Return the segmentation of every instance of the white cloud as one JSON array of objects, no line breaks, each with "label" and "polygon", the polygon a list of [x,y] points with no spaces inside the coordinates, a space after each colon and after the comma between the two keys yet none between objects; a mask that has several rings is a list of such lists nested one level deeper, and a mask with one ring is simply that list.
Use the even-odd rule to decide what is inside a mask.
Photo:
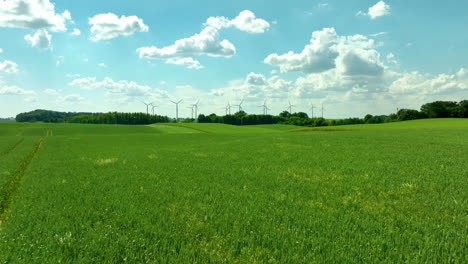
[{"label": "white cloud", "polygon": [[72,32],[69,34],[73,36],[77,36],[81,35],[81,31],[79,29],[75,28],[74,28]]},{"label": "white cloud", "polygon": [[0,54],[3,53],[3,49],[1,47],[0,50]]},{"label": "white cloud", "polygon": [[9,74],[18,72],[18,65],[14,62],[8,60],[4,60],[6,61],[0,62],[0,72],[2,72],[9,73]]},{"label": "white cloud", "polygon": [[37,30],[35,34],[33,35],[27,34],[24,38],[31,46],[44,50],[52,49],[52,45],[51,41],[52,37],[48,32],[47,30],[43,29],[41,30]]},{"label": "white cloud", "polygon": [[390,13],[390,5],[386,4],[384,1],[380,1],[370,8],[369,6],[368,12],[359,11],[357,14],[358,15],[364,15],[368,16],[372,19],[375,19],[382,16],[389,15]]},{"label": "white cloud", "polygon": [[126,96],[131,97],[146,96],[150,96],[156,94],[163,96],[167,96],[167,93],[158,89],[154,89],[149,86],[145,85],[141,85],[133,81],[122,80],[120,81],[115,81],[108,77],[106,77],[101,81],[97,81],[95,77],[85,77],[83,78],[75,79],[69,83],[69,87],[70,86],[78,87],[84,90],[89,90],[104,89],[107,91],[107,95]]},{"label": "white cloud", "polygon": [[58,100],[60,102],[65,102],[72,103],[81,102],[87,100],[84,97],[77,94],[71,94],[61,97],[59,97]]},{"label": "white cloud", "polygon": [[85,77],[83,78],[78,78],[71,81],[68,85],[78,87],[85,90],[93,90],[101,87],[95,85],[96,81],[96,77]]},{"label": "white cloud", "polygon": [[248,74],[245,81],[247,83],[245,84],[254,85],[265,85],[267,84],[267,80],[265,76],[262,74],[257,74],[253,72],[252,72]]},{"label": "white cloud", "polygon": [[71,20],[71,14],[67,9],[61,14],[56,14],[54,4],[47,0],[8,0],[6,1],[1,1],[0,8],[0,27],[26,28],[36,30],[41,30],[39,29],[48,30],[54,32],[63,32],[67,30],[66,25],[66,20]]},{"label": "white cloud", "polygon": [[54,89],[46,89],[43,91],[45,94],[52,95],[57,95],[58,93],[58,91]]},{"label": "white cloud", "polygon": [[387,61],[389,64],[398,65],[398,62],[393,53],[388,53],[386,57]]},{"label": "white cloud", "polygon": [[98,63],[98,66],[105,68],[109,67],[104,63],[100,63],[99,65]]},{"label": "white cloud", "polygon": [[245,11],[240,12],[238,16],[231,20],[223,16],[219,17],[211,17],[207,19],[205,25],[213,27],[217,29],[227,28],[232,26],[242,31],[250,33],[263,33],[269,29],[270,25],[267,21],[256,17],[254,13],[248,10],[243,10]]},{"label": "white cloud", "polygon": [[464,68],[461,68],[456,74],[458,78],[462,79],[466,79],[464,78],[468,79],[468,70]]},{"label": "white cloud", "polygon": [[391,84],[387,90],[392,94],[417,94],[421,95],[436,94],[444,94],[462,90],[468,90],[468,75],[462,74],[467,71],[463,68],[456,74],[447,74],[443,73],[438,75],[422,74],[418,72],[405,73]]},{"label": "white cloud", "polygon": [[93,26],[91,26],[91,38],[93,41],[106,40],[115,38],[121,36],[128,36],[133,34],[136,32],[149,32],[149,27],[144,24],[143,20],[135,16],[121,16],[120,18],[116,15],[112,13],[108,13],[106,14],[99,14],[89,19],[89,24]]},{"label": "white cloud", "polygon": [[226,39],[221,40],[218,30],[224,28],[233,26],[242,31],[253,33],[262,33],[269,29],[270,24],[266,21],[262,19],[256,18],[255,14],[248,10],[243,10],[238,16],[231,20],[225,17],[209,17],[204,25],[206,27],[199,33],[187,38],[177,40],[173,45],[160,48],[153,46],[145,47],[141,47],[137,49],[140,58],[153,59],[165,59],[168,64],[182,65],[190,69],[199,69],[204,68],[198,60],[193,59],[194,56],[228,57],[232,57],[236,52],[235,46]]},{"label": "white cloud", "polygon": [[189,69],[202,69],[203,67],[200,63],[200,62],[190,57],[186,58],[178,58],[180,59],[171,58],[165,61],[169,64],[182,65],[188,68]]},{"label": "white cloud", "polygon": [[385,35],[388,33],[386,32],[377,32],[379,33],[369,34],[369,36],[374,37],[383,36],[381,35]]},{"label": "white cloud", "polygon": [[227,40],[220,40],[218,31],[212,27],[207,27],[200,32],[200,33],[188,38],[177,40],[173,45],[162,48],[152,47],[142,47],[137,49],[140,58],[157,59],[182,58],[204,55],[215,57],[230,57],[234,55],[236,51],[234,45]]},{"label": "white cloud", "polygon": [[367,50],[358,48],[358,49],[351,50],[344,53],[337,57],[336,62],[336,67],[339,71],[345,75],[354,76],[360,75],[369,76],[377,76],[382,74],[384,70],[384,66],[380,60],[380,54],[375,50]]},{"label": "white cloud", "polygon": [[213,89],[208,94],[219,97],[222,96],[229,99],[234,99],[245,98],[252,101],[267,97],[270,98],[287,98],[290,92],[292,92],[294,88],[292,82],[282,79],[277,76],[273,76],[268,78],[262,74],[251,72],[246,77],[244,80],[239,80],[231,81],[228,86],[218,89]]},{"label": "white cloud", "polygon": [[14,86],[2,86],[4,87],[0,87],[0,94],[3,95],[36,95],[36,92],[29,90],[24,89]]},{"label": "white cloud", "polygon": [[320,72],[334,67],[334,60],[338,55],[338,54],[334,47],[338,41],[338,36],[333,28],[325,28],[320,31],[314,31],[312,34],[311,44],[305,46],[304,50],[298,54],[291,51],[283,55],[271,54],[264,60],[265,63],[280,67],[281,72],[301,71],[306,73],[315,72]]},{"label": "white cloud", "polygon": [[194,56],[199,56],[204,55],[214,57],[231,57],[237,52],[233,44],[227,40],[220,40],[220,38],[218,30],[212,27],[206,27],[198,34],[196,34],[188,38],[177,40],[173,45],[161,48],[153,47],[142,47],[137,49],[140,58],[153,59],[166,59],[166,63],[183,65],[189,68],[193,68],[198,69],[202,67],[200,63],[192,58]]},{"label": "white cloud", "polygon": [[380,55],[374,48],[377,46],[373,40],[362,35],[344,36],[339,36],[333,28],[325,28],[322,30],[313,32],[310,44],[305,46],[301,53],[295,53],[291,51],[283,55],[271,54],[265,58],[264,62],[271,65],[280,67],[281,72],[289,72],[298,71],[306,73],[319,73],[335,68],[344,74],[349,75],[377,75],[382,74],[384,67],[380,60]]}]

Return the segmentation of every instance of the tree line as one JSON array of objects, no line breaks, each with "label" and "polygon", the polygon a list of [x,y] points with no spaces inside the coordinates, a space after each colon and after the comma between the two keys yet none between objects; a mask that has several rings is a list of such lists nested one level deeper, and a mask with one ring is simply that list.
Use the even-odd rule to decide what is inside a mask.
[{"label": "tree line", "polygon": [[[381,123],[428,118],[468,118],[468,100],[464,100],[459,102],[447,101],[436,101],[431,103],[427,103],[421,106],[420,110],[408,109],[400,109],[395,113],[388,115],[367,115],[363,118],[330,119],[318,118],[312,118],[303,112],[290,113],[286,110],[277,115],[265,115],[249,114],[243,111],[240,111],[234,114],[219,116],[213,113],[209,115],[200,114],[197,119],[186,119],[182,122],[217,123],[236,125],[277,124],[286,124],[302,126],[331,126],[357,124],[366,124]],[[132,125],[157,123],[178,122],[166,116],[153,115],[142,113],[122,113],[118,112],[100,113],[72,112],[61,112],[45,110],[35,110],[30,112],[18,114],[16,117],[16,122],[30,122],[39,121],[57,123],[78,123],[101,124],[125,124]]]},{"label": "tree line", "polygon": [[139,125],[158,123],[165,123],[170,122],[170,118],[166,116],[154,115],[143,113],[123,113],[119,112],[99,113],[69,112],[61,112],[45,110],[35,110],[35,111],[19,114],[15,117],[17,122],[30,122],[41,121],[51,123],[76,123],[99,124],[116,124]]},{"label": "tree line", "polygon": [[[252,114],[250,115],[243,111],[240,111],[232,115],[218,116],[214,113],[207,116],[201,114],[198,118],[198,122],[203,123],[221,123],[237,125],[272,124],[285,124],[316,127],[317,126],[331,126],[357,124],[371,124],[392,122],[410,120],[429,118],[468,118],[468,100],[464,100],[460,102],[444,101],[437,101],[422,105],[420,111],[412,109],[400,109],[395,113],[388,115],[378,115],[374,116],[369,114],[362,118],[331,119],[317,118],[312,118],[303,112],[289,113],[288,111],[284,111],[277,116],[271,115],[260,115]],[[193,120],[187,120],[188,123]]]}]

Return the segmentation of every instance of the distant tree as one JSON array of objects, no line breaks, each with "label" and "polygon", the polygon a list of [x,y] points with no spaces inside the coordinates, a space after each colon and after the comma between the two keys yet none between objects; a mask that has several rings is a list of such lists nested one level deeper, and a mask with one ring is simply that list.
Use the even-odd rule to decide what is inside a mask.
[{"label": "distant tree", "polygon": [[364,122],[366,123],[370,122],[368,121],[373,118],[373,115],[369,114],[367,114],[364,118]]},{"label": "distant tree", "polygon": [[303,112],[297,112],[290,115],[293,116],[303,119],[307,119],[308,117],[307,113]]},{"label": "distant tree", "polygon": [[468,118],[468,100],[463,100],[458,103],[458,109],[457,113],[458,113],[457,117],[464,118]]},{"label": "distant tree", "polygon": [[425,113],[429,118],[438,118],[457,117],[457,109],[458,105],[457,102],[449,101],[436,101],[431,103],[427,103],[421,106],[421,112]]},{"label": "distant tree", "polygon": [[424,112],[420,112],[416,110],[410,109],[400,109],[397,114],[398,116],[398,120],[403,121],[407,120],[411,120],[427,118],[427,116]]},{"label": "distant tree", "polygon": [[286,118],[290,116],[292,114],[287,111],[284,111],[280,113],[279,116],[282,117]]},{"label": "distant tree", "polygon": [[203,114],[200,114],[198,117],[198,122],[201,123],[211,123],[211,119]]},{"label": "distant tree", "polygon": [[390,114],[387,118],[385,118],[384,122],[393,122],[398,121],[398,115],[394,113]]}]

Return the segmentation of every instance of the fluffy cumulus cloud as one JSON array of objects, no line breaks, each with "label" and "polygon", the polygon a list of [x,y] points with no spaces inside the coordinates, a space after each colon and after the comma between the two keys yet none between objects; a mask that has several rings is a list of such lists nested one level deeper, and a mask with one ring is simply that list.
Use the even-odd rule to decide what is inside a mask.
[{"label": "fluffy cumulus cloud", "polygon": [[167,63],[183,65],[189,68],[200,68],[201,66],[198,61],[191,59],[194,56],[199,56],[204,55],[214,57],[230,57],[235,54],[236,50],[233,44],[227,40],[221,40],[218,30],[212,27],[206,27],[198,34],[196,34],[188,38],[177,40],[173,45],[161,48],[158,48],[154,46],[148,47],[142,47],[137,49],[140,58],[155,59],[166,59]]},{"label": "fluffy cumulus cloud", "polygon": [[312,35],[311,44],[305,46],[304,50],[300,53],[295,53],[291,51],[283,55],[271,54],[265,58],[264,62],[271,65],[278,66],[282,72],[301,71],[307,73],[324,71],[333,68],[335,65],[334,61],[338,54],[335,47],[338,41],[338,36],[333,28],[325,28],[322,30],[313,32]]},{"label": "fluffy cumulus cloud", "polygon": [[238,16],[233,19],[229,19],[225,17],[209,17],[204,25],[204,29],[201,32],[190,37],[178,40],[173,45],[160,48],[154,46],[142,47],[137,49],[140,58],[153,59],[164,59],[169,64],[181,65],[191,69],[199,69],[204,68],[198,60],[193,59],[194,56],[199,56],[224,57],[228,58],[234,56],[236,52],[236,48],[230,41],[220,38],[219,30],[223,28],[234,27],[242,31],[250,33],[262,33],[269,29],[270,25],[267,21],[256,17],[254,13],[248,10],[243,10]]},{"label": "fluffy cumulus cloud", "polygon": [[8,60],[4,60],[6,61],[0,62],[0,72],[9,73],[9,74],[18,72],[18,65],[14,62]]},{"label": "fluffy cumulus cloud", "polygon": [[26,28],[36,30],[43,29],[55,32],[63,32],[67,30],[66,23],[67,20],[71,20],[71,13],[67,10],[60,14],[56,13],[54,4],[47,0],[8,0],[6,1],[1,1],[0,8],[0,27]]},{"label": "fluffy cumulus cloud", "polygon": [[52,36],[49,34],[47,30],[38,30],[34,35],[30,35],[30,34],[27,35],[23,38],[33,47],[34,47],[38,48],[42,50],[47,50],[52,48],[52,44],[51,39],[52,41]]},{"label": "fluffy cumulus cloud", "polygon": [[287,98],[292,91],[293,93],[294,86],[293,82],[282,79],[275,75],[269,78],[262,74],[251,72],[246,76],[244,80],[238,80],[230,82],[228,86],[218,89],[213,89],[208,94],[219,97],[221,96],[233,99],[240,98],[244,98],[247,100],[253,101],[265,98]]},{"label": "fluffy cumulus cloud", "polygon": [[79,29],[75,28],[74,28],[72,32],[69,34],[73,36],[77,36],[81,35],[81,31]]},{"label": "fluffy cumulus cloud", "polygon": [[232,20],[222,16],[218,17],[212,17],[208,18],[205,24],[206,25],[219,29],[230,27],[234,27],[242,31],[250,33],[263,33],[269,29],[270,25],[267,21],[256,17],[254,13],[248,10],[243,10],[245,11],[240,12],[238,16],[233,19]]},{"label": "fluffy cumulus cloud", "polygon": [[200,62],[192,58],[188,57],[189,58],[177,58],[179,59],[173,58],[167,59],[166,62],[167,63],[169,64],[182,65],[189,69],[202,69],[203,67],[200,63]]},{"label": "fluffy cumulus cloud", "polygon": [[441,94],[445,94],[460,91],[468,91],[468,71],[462,67],[456,74],[445,74],[445,73],[436,75],[424,74],[418,72],[404,73],[389,86],[388,91],[392,94],[418,94],[422,95]]},{"label": "fluffy cumulus cloud", "polygon": [[344,36],[339,36],[336,32],[334,28],[323,28],[325,29],[313,32],[310,44],[306,45],[301,53],[290,52],[281,55],[275,54],[271,54],[265,58],[264,62],[271,65],[280,67],[281,72],[288,72],[299,71],[305,73],[320,73],[332,69],[336,69],[343,74],[353,76],[359,75],[364,76],[383,74],[384,66],[380,59],[380,54],[375,48],[377,46],[373,40],[362,35]]},{"label": "fluffy cumulus cloud", "polygon": [[390,5],[386,4],[384,1],[380,1],[374,5],[370,7],[369,6],[368,12],[359,11],[357,14],[360,15],[364,15],[368,16],[372,19],[375,19],[382,16],[389,15],[390,13]]},{"label": "fluffy cumulus cloud", "polygon": [[133,81],[129,81],[125,80],[115,81],[108,77],[104,78],[102,81],[98,81],[95,77],[85,77],[72,80],[69,84],[69,86],[79,87],[84,90],[91,90],[102,89],[106,90],[106,94],[110,96],[140,97],[141,96],[150,96],[155,95],[166,96],[168,94],[158,89],[154,89],[149,86],[139,84]]},{"label": "fluffy cumulus cloud", "polygon": [[91,26],[91,38],[93,41],[106,40],[115,38],[121,36],[128,36],[133,34],[136,32],[145,32],[149,31],[149,27],[144,24],[143,20],[135,16],[121,16],[120,18],[116,15],[112,13],[108,13],[106,14],[99,14],[89,19],[89,23]]},{"label": "fluffy cumulus cloud", "polygon": [[37,93],[32,90],[28,90],[24,89],[14,86],[1,86],[0,84],[0,95],[37,95],[35,94]]},{"label": "fluffy cumulus cloud", "polygon": [[207,27],[200,32],[200,33],[188,38],[177,40],[173,45],[161,48],[153,47],[144,47],[137,49],[140,58],[157,59],[182,58],[204,55],[216,57],[230,57],[234,55],[236,51],[234,45],[227,40],[221,40],[218,31],[212,27]]},{"label": "fluffy cumulus cloud", "polygon": [[62,13],[56,13],[55,9],[55,5],[48,0],[10,0],[6,1],[1,1],[0,8],[0,27],[21,28],[36,30],[36,33],[32,35],[29,34],[25,36],[25,40],[33,46],[42,49],[50,49],[51,45],[51,36],[48,32],[65,32],[67,29],[66,23],[71,20],[71,14],[67,9]]}]

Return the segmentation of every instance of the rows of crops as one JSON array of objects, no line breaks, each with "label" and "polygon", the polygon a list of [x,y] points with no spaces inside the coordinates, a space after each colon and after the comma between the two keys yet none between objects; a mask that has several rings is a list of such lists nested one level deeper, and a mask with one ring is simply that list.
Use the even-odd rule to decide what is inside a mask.
[{"label": "rows of crops", "polygon": [[[468,122],[434,121],[433,128],[418,129],[414,123],[401,123],[399,129],[389,129],[323,132],[286,132],[294,127],[274,126],[238,127],[210,124],[138,126],[102,126],[67,124],[34,124],[17,126],[17,133],[11,123],[7,133],[0,132],[0,153],[19,140],[25,139],[17,148],[0,159],[19,161],[30,153],[39,136],[43,136],[43,143],[27,168],[7,214],[3,215],[0,233],[0,263],[56,263],[60,262],[99,263],[324,263],[427,263],[466,263],[468,243],[468,159]],[[15,163],[1,167],[2,181],[5,171],[14,171]]]}]

